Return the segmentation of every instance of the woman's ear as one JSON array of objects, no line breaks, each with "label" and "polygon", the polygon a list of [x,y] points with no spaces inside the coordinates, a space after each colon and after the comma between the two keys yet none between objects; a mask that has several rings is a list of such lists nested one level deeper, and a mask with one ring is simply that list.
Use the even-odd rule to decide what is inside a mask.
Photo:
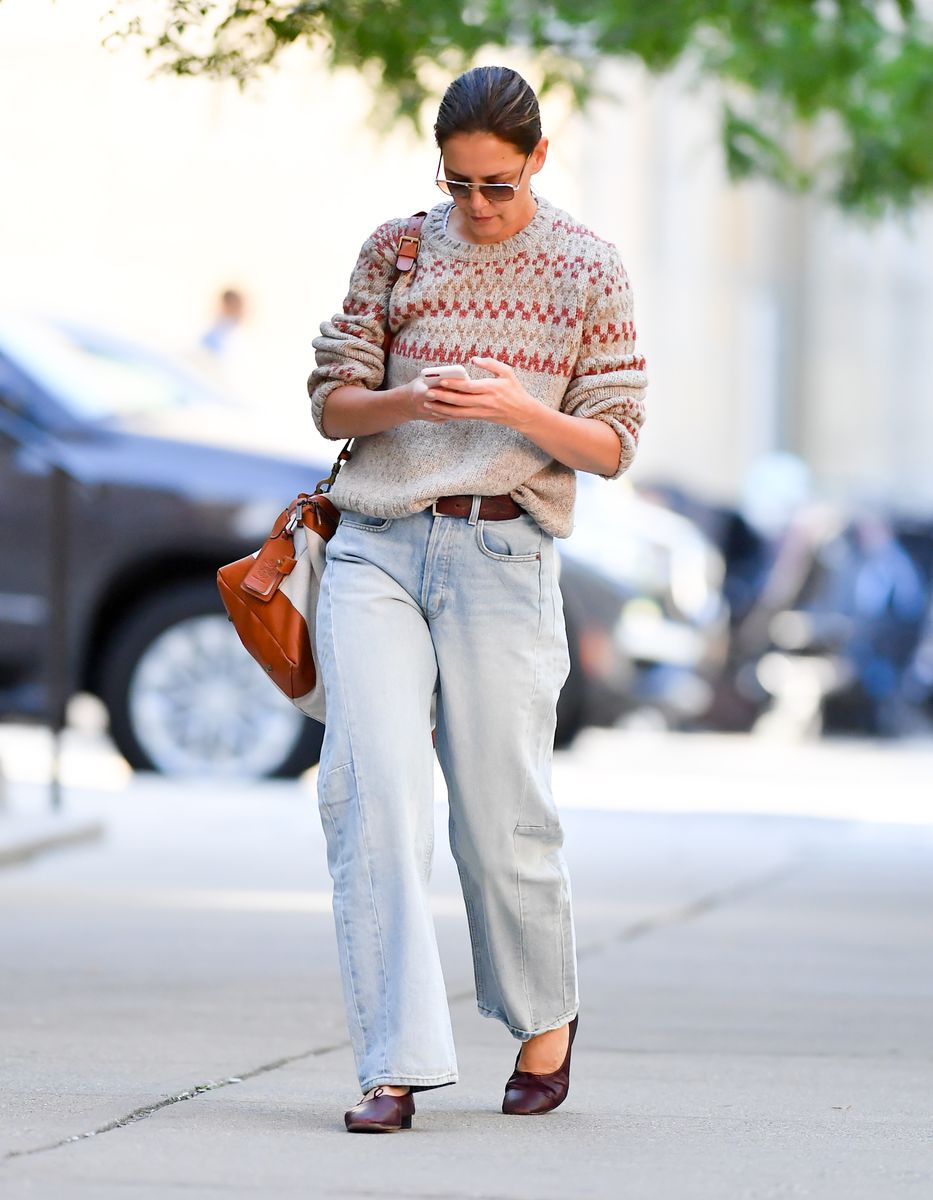
[{"label": "woman's ear", "polygon": [[529,159],[529,174],[535,174],[541,170],[546,160],[548,148],[548,138],[542,137],[533,151]]}]

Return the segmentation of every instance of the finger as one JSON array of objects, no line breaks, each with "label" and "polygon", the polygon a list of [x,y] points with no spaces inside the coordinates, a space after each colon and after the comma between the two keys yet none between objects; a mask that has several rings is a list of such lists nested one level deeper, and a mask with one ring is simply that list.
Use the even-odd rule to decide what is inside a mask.
[{"label": "finger", "polygon": [[511,366],[494,358],[476,356],[471,359],[473,363],[495,375],[506,378],[514,376],[514,372]]},{"label": "finger", "polygon": [[432,391],[438,394],[449,391],[456,391],[470,393],[477,393],[487,390],[491,380],[472,380],[448,379],[432,384]]},{"label": "finger", "polygon": [[460,409],[453,405],[427,401],[422,406],[422,410],[424,414],[424,418],[436,422],[442,422],[449,419],[452,414],[460,413]]},{"label": "finger", "polygon": [[472,404],[476,398],[472,394],[460,393],[452,391],[446,395],[442,395],[438,392],[432,391],[427,393],[428,402],[441,406],[446,406],[451,407]]},{"label": "finger", "polygon": [[478,419],[482,416],[472,408],[453,404],[433,403],[428,405],[431,417],[445,421],[457,420],[470,418]]}]

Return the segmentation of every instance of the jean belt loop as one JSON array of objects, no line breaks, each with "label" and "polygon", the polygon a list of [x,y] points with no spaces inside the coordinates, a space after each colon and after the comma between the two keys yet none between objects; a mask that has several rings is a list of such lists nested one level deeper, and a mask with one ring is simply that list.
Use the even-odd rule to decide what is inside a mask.
[{"label": "jean belt loop", "polygon": [[471,525],[475,525],[478,521],[480,505],[481,506],[482,496],[473,494],[472,501],[471,510],[468,523]]}]

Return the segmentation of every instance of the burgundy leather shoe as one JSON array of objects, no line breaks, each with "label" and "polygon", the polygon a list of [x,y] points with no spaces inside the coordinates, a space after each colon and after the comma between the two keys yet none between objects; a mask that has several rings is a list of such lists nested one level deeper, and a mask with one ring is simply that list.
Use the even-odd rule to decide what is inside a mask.
[{"label": "burgundy leather shoe", "polygon": [[411,1120],[415,1110],[414,1098],[411,1092],[400,1095],[386,1093],[382,1087],[377,1087],[372,1097],[363,1100],[345,1113],[345,1122],[348,1131],[366,1133],[385,1133],[411,1128]]},{"label": "burgundy leather shoe", "polygon": [[516,1059],[515,1069],[507,1082],[502,1107],[503,1113],[519,1115],[536,1115],[552,1111],[565,1100],[569,1090],[569,1078],[572,1046],[578,1024],[578,1014],[569,1024],[569,1039],[566,1055],[560,1067],[554,1072],[539,1074],[518,1070],[518,1063],[521,1056],[521,1049]]}]

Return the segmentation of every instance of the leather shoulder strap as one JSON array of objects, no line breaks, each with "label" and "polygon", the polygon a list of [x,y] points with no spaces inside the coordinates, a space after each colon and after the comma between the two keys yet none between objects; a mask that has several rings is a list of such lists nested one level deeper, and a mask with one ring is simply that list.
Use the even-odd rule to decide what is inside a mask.
[{"label": "leather shoulder strap", "polygon": [[[397,246],[396,269],[399,274],[406,273],[415,265],[420,248],[421,231],[427,212],[419,211],[409,218],[404,231],[400,236]],[[315,492],[320,493],[321,489],[330,490],[343,463],[352,457],[350,447],[355,439],[351,437],[345,443],[338,455],[328,479],[320,481]],[[387,357],[391,343],[391,334],[386,330],[383,348]]]},{"label": "leather shoulder strap", "polygon": [[420,247],[421,231],[426,214],[423,210],[410,217],[404,231],[400,236],[397,247],[396,268],[399,273],[406,273],[415,265]]}]

